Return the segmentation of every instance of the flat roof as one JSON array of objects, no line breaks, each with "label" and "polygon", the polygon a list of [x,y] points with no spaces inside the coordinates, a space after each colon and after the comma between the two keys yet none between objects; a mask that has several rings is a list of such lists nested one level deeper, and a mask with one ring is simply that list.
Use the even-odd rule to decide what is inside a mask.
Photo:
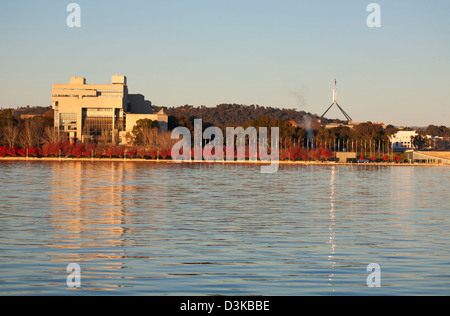
[{"label": "flat roof", "polygon": [[438,158],[445,159],[449,159],[450,161],[450,151],[418,151],[416,152],[425,155],[432,156]]}]

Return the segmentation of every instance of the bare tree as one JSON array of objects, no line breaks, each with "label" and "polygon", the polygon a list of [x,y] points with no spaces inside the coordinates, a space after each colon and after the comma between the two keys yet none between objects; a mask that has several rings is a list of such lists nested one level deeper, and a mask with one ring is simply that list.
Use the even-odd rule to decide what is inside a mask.
[{"label": "bare tree", "polygon": [[6,126],[3,127],[3,134],[6,141],[9,147],[15,147],[17,143],[19,135],[19,128],[12,123],[12,121],[9,121]]},{"label": "bare tree", "polygon": [[98,136],[97,137],[97,143],[102,146],[106,146],[110,144],[111,142],[111,135],[107,133],[102,133]]},{"label": "bare tree", "polygon": [[54,127],[50,126],[46,126],[43,132],[42,141],[45,143],[55,143],[60,141],[61,139],[60,135],[57,130]]},{"label": "bare tree", "polygon": [[140,132],[140,140],[143,146],[147,149],[157,149],[164,150],[169,149],[173,146],[174,142],[171,137],[170,133],[165,132],[158,129],[159,128],[155,128],[143,127]]},{"label": "bare tree", "polygon": [[33,146],[37,146],[40,144],[40,140],[42,135],[42,127],[41,122],[40,120],[32,119],[26,119],[23,124],[23,128],[21,132],[20,139],[22,146],[28,148]]}]

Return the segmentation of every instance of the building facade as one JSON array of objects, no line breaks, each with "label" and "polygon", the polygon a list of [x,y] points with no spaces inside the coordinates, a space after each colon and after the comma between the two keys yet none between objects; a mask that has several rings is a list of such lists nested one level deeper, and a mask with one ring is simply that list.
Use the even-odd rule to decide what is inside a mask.
[{"label": "building facade", "polygon": [[406,150],[414,148],[413,142],[412,141],[412,137],[414,137],[418,135],[416,131],[399,131],[395,134],[394,134],[390,137],[390,141],[392,145],[393,150],[396,151],[400,151],[404,152]]},{"label": "building facade", "polygon": [[54,84],[52,90],[52,107],[54,111],[55,127],[62,138],[85,142],[90,141],[117,144],[125,143],[125,134],[131,131],[138,119],[150,119],[159,123],[162,130],[167,130],[168,117],[162,110],[155,114],[150,101],[145,100],[144,96],[139,94],[128,94],[127,77],[120,75],[113,75],[109,84],[87,84],[84,77],[71,77],[69,84]]},{"label": "building facade", "polygon": [[406,151],[405,152],[406,158],[409,162],[414,163],[418,163],[439,164],[443,164],[450,165],[450,151],[420,151],[408,150]]}]

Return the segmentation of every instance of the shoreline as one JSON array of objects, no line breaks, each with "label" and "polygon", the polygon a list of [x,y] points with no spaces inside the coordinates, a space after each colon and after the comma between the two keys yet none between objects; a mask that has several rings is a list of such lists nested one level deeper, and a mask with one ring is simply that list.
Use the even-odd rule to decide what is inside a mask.
[{"label": "shoreline", "polygon": [[[0,157],[0,161],[19,161],[42,162],[140,162],[155,163],[178,164],[230,164],[271,165],[272,161],[226,161],[205,161],[207,160],[197,161],[194,160],[190,161],[177,162],[171,159],[154,159],[132,158],[87,158],[47,157]],[[363,163],[349,163],[329,161],[295,161],[283,160],[278,162],[279,165],[317,165],[328,166],[339,165],[343,166],[347,165],[354,166],[416,166],[439,167],[450,167],[448,164],[418,163],[407,163],[385,162]]]}]

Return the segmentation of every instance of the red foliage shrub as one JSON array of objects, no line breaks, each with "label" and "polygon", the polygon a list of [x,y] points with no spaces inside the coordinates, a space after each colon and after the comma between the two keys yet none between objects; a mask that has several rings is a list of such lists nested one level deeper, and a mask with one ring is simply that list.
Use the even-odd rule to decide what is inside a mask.
[{"label": "red foliage shrub", "polygon": [[328,159],[332,157],[333,157],[333,153],[331,149],[327,148],[321,148],[321,157],[324,159]]},{"label": "red foliage shrub", "polygon": [[313,159],[311,160],[316,160],[320,159],[320,151],[315,149],[310,149],[307,154],[308,158]]},{"label": "red foliage shrub", "polygon": [[304,160],[308,160],[308,158],[309,156],[307,151],[302,151],[301,156],[302,159]]},{"label": "red foliage shrub", "polygon": [[112,157],[114,153],[114,149],[110,147],[109,146],[106,150],[106,156],[110,157],[110,158]]},{"label": "red foliage shrub", "polygon": [[163,159],[170,159],[171,157],[171,151],[169,150],[161,150],[159,153],[160,157]]},{"label": "red foliage shrub", "polygon": [[137,156],[141,158],[145,158],[146,154],[147,154],[145,150],[141,149],[140,149],[138,150],[137,151]]},{"label": "red foliage shrub", "polygon": [[293,160],[297,160],[301,158],[301,148],[297,147],[295,147],[290,150],[289,149],[289,153],[288,157]]},{"label": "red foliage shrub", "polygon": [[127,151],[127,156],[131,158],[132,158],[136,157],[137,151],[136,149],[132,149],[132,150]]},{"label": "red foliage shrub", "polygon": [[86,145],[73,142],[75,143],[70,144],[68,156],[74,156],[78,158],[85,156],[85,157],[90,156],[88,152],[86,150]]},{"label": "red foliage shrub", "polygon": [[64,156],[68,157],[72,155],[73,153],[73,145],[75,145],[76,143],[74,142],[73,144],[69,141],[66,141],[61,143],[60,148],[61,155]]},{"label": "red foliage shrub", "polygon": [[62,148],[62,143],[46,143],[42,148],[41,153],[42,151],[42,155],[46,157],[53,156],[59,156],[61,148]]},{"label": "red foliage shrub", "polygon": [[118,157],[123,157],[125,150],[123,147],[118,147],[114,149],[114,155]]},{"label": "red foliage shrub", "polygon": [[97,145],[96,147],[96,145],[92,143],[89,143],[85,146],[84,150],[84,154],[89,157],[96,156]]},{"label": "red foliage shrub", "polygon": [[104,148],[100,147],[96,147],[94,151],[94,157],[97,158],[101,158],[101,155],[102,157],[105,153],[105,152]]},{"label": "red foliage shrub", "polygon": [[17,156],[17,148],[13,147],[7,147],[6,154],[10,156],[14,156],[13,157]]},{"label": "red foliage shrub", "polygon": [[36,157],[41,154],[41,149],[37,148],[37,147],[32,146],[28,148],[28,155],[31,156]]},{"label": "red foliage shrub", "polygon": [[21,149],[17,149],[17,155],[23,157],[25,157],[27,153],[27,149],[25,148],[19,148]]}]

